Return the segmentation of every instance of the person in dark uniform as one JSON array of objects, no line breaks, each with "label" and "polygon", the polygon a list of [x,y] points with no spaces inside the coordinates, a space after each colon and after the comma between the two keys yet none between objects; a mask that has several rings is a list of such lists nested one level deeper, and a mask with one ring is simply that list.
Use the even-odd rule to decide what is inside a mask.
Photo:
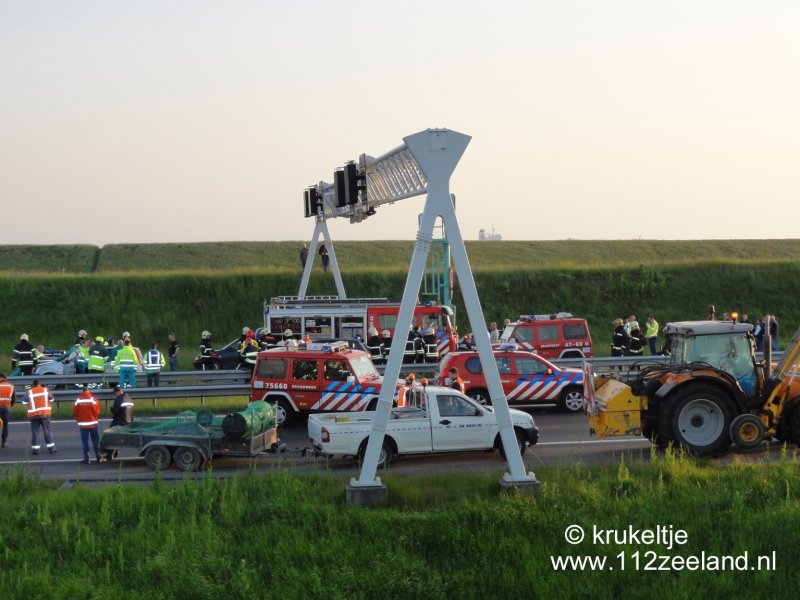
[{"label": "person in dark uniform", "polygon": [[211,340],[212,334],[207,330],[202,332],[201,341],[199,345],[200,356],[202,365],[202,370],[213,370],[214,368],[213,357],[212,359],[213,348]]},{"label": "person in dark uniform", "polygon": [[611,356],[624,356],[625,352],[628,347],[628,335],[625,330],[622,318],[618,318],[613,322],[614,330],[612,334],[611,345]]},{"label": "person in dark uniform", "polygon": [[629,339],[628,352],[630,356],[638,357],[642,356],[644,347],[646,342],[645,337],[639,327],[635,327],[632,331]]},{"label": "person in dark uniform", "polygon": [[168,337],[169,343],[168,354],[170,367],[170,371],[177,371],[178,363],[179,345],[177,341],[174,333],[170,333]]},{"label": "person in dark uniform", "polygon": [[12,358],[12,371],[19,370],[21,375],[31,375],[37,361],[35,355],[33,346],[30,344],[28,335],[24,333],[20,337],[20,342],[14,347]]}]

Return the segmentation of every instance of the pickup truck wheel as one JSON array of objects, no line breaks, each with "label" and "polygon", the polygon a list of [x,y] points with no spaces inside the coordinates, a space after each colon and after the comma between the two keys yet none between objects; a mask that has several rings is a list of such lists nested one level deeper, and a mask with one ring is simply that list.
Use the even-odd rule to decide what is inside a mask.
[{"label": "pickup truck wheel", "polygon": [[582,412],[584,399],[582,389],[577,387],[573,387],[565,389],[561,396],[559,404],[561,409],[568,413],[573,413]]},{"label": "pickup truck wheel", "polygon": [[172,454],[169,448],[164,446],[156,445],[147,448],[144,454],[145,462],[148,467],[153,470],[162,470],[168,468],[172,462]]},{"label": "pickup truck wheel", "polygon": [[180,470],[185,472],[196,471],[201,468],[204,460],[201,454],[196,448],[180,446],[174,450],[174,461]]},{"label": "pickup truck wheel", "polygon": [[[385,468],[389,463],[393,454],[393,450],[391,444],[384,440],[379,454],[377,466],[379,468]],[[366,439],[361,445],[359,449],[358,456],[360,464],[363,464],[364,459],[368,443]]]},{"label": "pickup truck wheel", "polygon": [[480,404],[484,406],[491,406],[491,400],[488,392],[486,389],[478,388],[479,389],[470,390],[467,395],[471,398],[475,400]]},{"label": "pickup truck wheel", "polygon": [[[524,433],[516,429],[515,430],[515,436],[518,448],[520,455],[524,455],[526,449],[527,441]],[[507,457],[502,441],[498,433],[498,446],[500,454],[504,459]]]}]

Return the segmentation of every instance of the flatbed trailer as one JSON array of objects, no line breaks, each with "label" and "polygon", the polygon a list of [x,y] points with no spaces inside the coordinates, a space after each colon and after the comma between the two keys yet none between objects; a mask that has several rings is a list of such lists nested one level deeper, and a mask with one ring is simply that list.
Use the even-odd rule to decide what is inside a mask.
[{"label": "flatbed trailer", "polygon": [[110,452],[126,449],[135,449],[151,469],[166,469],[174,462],[182,471],[196,471],[216,457],[253,457],[264,452],[279,450],[277,428],[274,419],[274,409],[270,406],[268,421],[256,419],[257,408],[252,405],[243,413],[232,413],[225,417],[215,417],[208,411],[188,411],[181,413],[174,419],[164,420],[149,418],[138,419],[129,425],[110,428],[103,430],[100,441],[100,451]]}]

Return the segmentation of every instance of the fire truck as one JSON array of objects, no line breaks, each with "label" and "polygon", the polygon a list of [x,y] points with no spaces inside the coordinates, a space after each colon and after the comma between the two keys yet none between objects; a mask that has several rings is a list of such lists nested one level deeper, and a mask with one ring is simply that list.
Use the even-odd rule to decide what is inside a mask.
[{"label": "fire truck", "polygon": [[[380,334],[387,329],[393,337],[396,329],[400,303],[383,298],[360,298],[342,299],[336,296],[307,296],[303,299],[293,296],[277,296],[264,304],[264,327],[275,335],[290,329],[295,336],[300,335],[302,339],[322,340],[359,337],[366,340],[370,328],[374,327]],[[453,330],[453,312],[451,307],[430,301],[416,306],[414,312],[414,325],[426,329],[433,327],[436,333],[438,353],[440,358],[456,348],[456,337]],[[400,334],[406,337],[410,324],[399,327]]]}]

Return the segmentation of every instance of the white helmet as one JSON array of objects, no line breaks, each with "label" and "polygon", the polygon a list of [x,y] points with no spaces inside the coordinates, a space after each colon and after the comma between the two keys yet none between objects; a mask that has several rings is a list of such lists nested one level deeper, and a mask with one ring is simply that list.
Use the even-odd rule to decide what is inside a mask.
[{"label": "white helmet", "polygon": [[242,330],[242,335],[246,335],[247,333],[251,332],[251,329],[249,327],[245,326]]},{"label": "white helmet", "polygon": [[124,331],[122,334],[122,339],[129,338],[131,337],[131,335],[128,331]]},{"label": "white helmet", "polygon": [[368,333],[371,336],[376,336],[378,335],[378,331],[377,330],[374,326],[369,328]]},{"label": "white helmet", "polygon": [[433,327],[429,327],[426,331],[426,335],[435,335],[435,331]]},{"label": "white helmet", "polygon": [[208,338],[212,336],[213,335],[209,332],[210,331],[204,330],[201,335],[204,338]]},{"label": "white helmet", "polygon": [[24,333],[20,335],[20,340],[28,341],[29,339],[29,338],[28,334]]},{"label": "white helmet", "polygon": [[385,329],[385,330],[382,331],[382,337],[390,337],[390,331]]},{"label": "white helmet", "polygon": [[292,330],[287,328],[284,332],[283,335],[288,338],[293,336],[293,334]]},{"label": "white helmet", "polygon": [[78,332],[78,337],[87,337],[88,335],[87,331],[83,329]]}]

